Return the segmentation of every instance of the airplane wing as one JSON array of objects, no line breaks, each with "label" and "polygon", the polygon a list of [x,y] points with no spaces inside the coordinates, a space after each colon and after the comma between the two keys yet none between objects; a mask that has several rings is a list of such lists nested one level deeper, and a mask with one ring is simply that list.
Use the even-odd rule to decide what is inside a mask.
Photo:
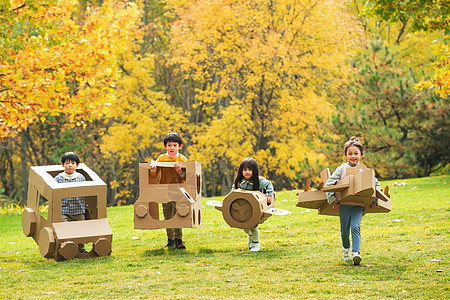
[{"label": "airplane wing", "polygon": [[285,215],[292,214],[292,212],[287,210],[276,208],[269,208],[269,209],[264,211],[264,213],[266,213],[274,215]]},{"label": "airplane wing", "polygon": [[212,206],[218,207],[222,207],[223,203],[222,201],[212,200],[208,200],[206,204]]}]

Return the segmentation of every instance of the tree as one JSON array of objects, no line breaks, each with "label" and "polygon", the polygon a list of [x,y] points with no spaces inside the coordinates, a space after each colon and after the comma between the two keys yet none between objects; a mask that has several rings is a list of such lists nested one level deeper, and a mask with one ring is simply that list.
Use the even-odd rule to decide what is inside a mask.
[{"label": "tree", "polygon": [[378,16],[382,20],[390,22],[400,22],[405,24],[409,21],[411,23],[410,28],[411,32],[424,31],[436,31],[443,32],[443,35],[434,41],[433,49],[437,58],[433,64],[435,69],[433,78],[429,80],[422,80],[417,86],[422,89],[427,88],[431,88],[444,99],[450,95],[450,54],[449,50],[450,32],[450,11],[447,0],[374,0],[366,2],[366,6],[363,12]]},{"label": "tree", "polygon": [[64,0],[54,1],[50,0],[43,3],[36,1],[11,1],[14,6],[4,1],[0,9],[5,13],[0,19],[0,25],[4,46],[1,51],[0,72],[0,139],[16,134],[38,120],[44,121],[48,118],[63,114],[67,116],[71,124],[81,125],[81,121],[90,121],[107,113],[109,104],[112,100],[110,87],[117,75],[115,65],[116,54],[121,52],[129,37],[130,30],[134,25],[138,13],[134,4],[114,4],[106,0],[102,7],[88,7],[85,20],[77,23],[71,16],[78,1],[72,0]]},{"label": "tree", "polygon": [[262,165],[263,173],[274,181],[277,188],[298,187],[297,174],[301,172],[302,163],[307,160],[314,161],[322,157],[313,150],[317,142],[315,129],[316,115],[327,115],[331,110],[326,97],[342,83],[340,79],[348,70],[344,64],[346,57],[358,46],[361,31],[352,18],[338,2],[332,1],[237,1],[196,1],[186,8],[177,11],[179,20],[174,24],[171,53],[171,62],[184,78],[185,88],[190,96],[191,123],[198,124],[193,134],[195,145],[190,148],[191,156],[205,162],[209,173],[215,167],[217,177],[222,179],[220,186],[228,185],[235,168],[246,155],[254,156]]},{"label": "tree", "polygon": [[450,113],[448,102],[429,92],[424,91],[420,92],[413,88],[418,76],[411,68],[405,68],[398,58],[399,54],[379,40],[373,40],[368,49],[360,54],[354,61],[354,65],[359,67],[349,87],[349,101],[338,104],[338,112],[334,117],[334,126],[339,133],[344,134],[349,132],[362,138],[368,151],[366,160],[368,165],[373,166],[382,178],[396,178],[428,176],[434,168],[448,164],[450,157],[448,150],[449,146],[448,118]]}]

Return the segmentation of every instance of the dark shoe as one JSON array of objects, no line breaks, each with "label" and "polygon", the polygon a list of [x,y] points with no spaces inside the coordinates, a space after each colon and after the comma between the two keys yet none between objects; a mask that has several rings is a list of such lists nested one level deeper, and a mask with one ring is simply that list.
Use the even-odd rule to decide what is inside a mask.
[{"label": "dark shoe", "polygon": [[171,248],[175,247],[175,240],[171,239],[168,239],[168,241],[165,247],[167,248]]},{"label": "dark shoe", "polygon": [[184,243],[181,239],[175,239],[175,248],[180,249],[186,249],[186,247]]}]

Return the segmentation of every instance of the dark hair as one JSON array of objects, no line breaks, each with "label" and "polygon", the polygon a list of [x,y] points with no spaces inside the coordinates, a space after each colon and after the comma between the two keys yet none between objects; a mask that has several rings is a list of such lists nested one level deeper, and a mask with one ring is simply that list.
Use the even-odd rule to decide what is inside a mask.
[{"label": "dark hair", "polygon": [[347,152],[347,151],[350,146],[354,146],[358,148],[359,148],[360,151],[362,155],[364,151],[364,148],[362,144],[359,139],[354,136],[352,136],[349,141],[347,141],[344,145],[344,153],[346,156]]},{"label": "dark hair", "polygon": [[244,169],[247,168],[251,170],[252,170],[252,177],[250,181],[253,183],[253,190],[259,190],[259,168],[257,163],[256,160],[250,157],[246,157],[241,163],[239,167],[238,172],[236,176],[234,181],[234,185],[235,189],[236,189],[240,188],[240,184],[244,178],[243,173]]},{"label": "dark hair", "polygon": [[181,145],[183,144],[181,136],[176,132],[171,132],[167,134],[166,134],[164,138],[164,146],[166,146],[168,142],[175,142]]},{"label": "dark hair", "polygon": [[79,158],[75,153],[71,152],[67,152],[62,156],[61,160],[61,164],[62,162],[63,164],[67,161],[72,161],[76,163],[78,165],[80,163],[80,159]]}]

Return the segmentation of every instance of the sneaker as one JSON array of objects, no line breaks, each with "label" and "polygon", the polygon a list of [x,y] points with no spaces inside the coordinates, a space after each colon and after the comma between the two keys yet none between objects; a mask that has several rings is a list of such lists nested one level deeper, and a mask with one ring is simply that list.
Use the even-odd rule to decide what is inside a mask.
[{"label": "sneaker", "polygon": [[352,254],[352,258],[354,265],[359,265],[361,261],[361,257],[357,252],[353,252]]},{"label": "sneaker", "polygon": [[180,249],[186,249],[186,247],[184,243],[181,239],[175,239],[175,248]]},{"label": "sneaker", "polygon": [[171,239],[168,239],[167,243],[165,247],[167,248],[171,248],[175,247],[175,240]]},{"label": "sneaker", "polygon": [[343,248],[342,251],[343,251],[343,255],[342,259],[346,262],[349,263],[353,263],[351,257],[351,253],[349,248]]},{"label": "sneaker", "polygon": [[249,250],[249,251],[254,252],[260,251],[260,243],[258,242],[253,242],[251,245],[250,249]]}]

